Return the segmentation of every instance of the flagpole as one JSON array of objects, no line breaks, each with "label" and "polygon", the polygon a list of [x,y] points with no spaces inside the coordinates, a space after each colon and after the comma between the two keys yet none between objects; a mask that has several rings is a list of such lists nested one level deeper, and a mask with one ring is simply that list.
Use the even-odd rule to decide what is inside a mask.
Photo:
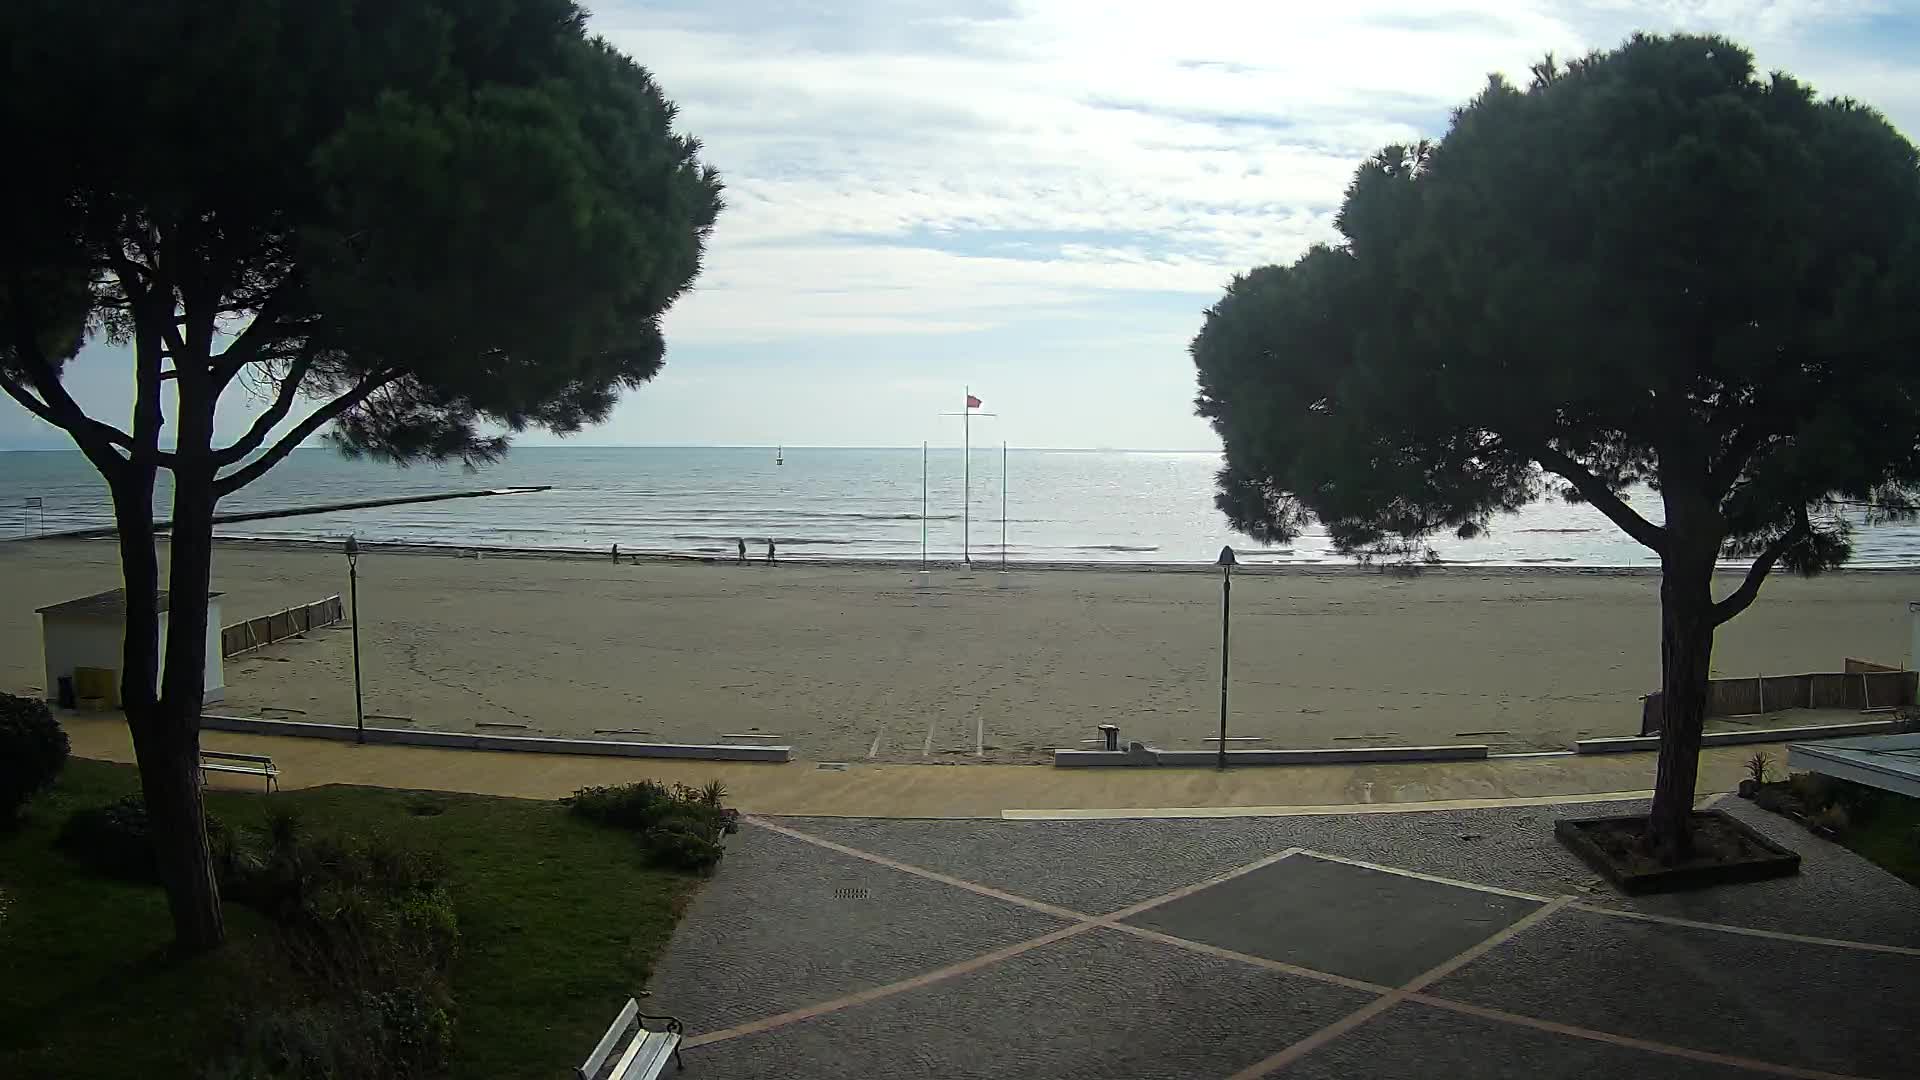
[{"label": "flagpole", "polygon": [[970,568],[970,423],[972,412],[970,386],[965,388],[965,406],[963,410],[963,563]]},{"label": "flagpole", "polygon": [[1007,558],[1007,444],[1003,439],[1002,486],[1003,501],[1002,512],[1002,571],[1006,571]]},{"label": "flagpole", "polygon": [[922,568],[924,572],[927,568],[928,552],[928,443],[923,440],[923,497],[922,520]]}]

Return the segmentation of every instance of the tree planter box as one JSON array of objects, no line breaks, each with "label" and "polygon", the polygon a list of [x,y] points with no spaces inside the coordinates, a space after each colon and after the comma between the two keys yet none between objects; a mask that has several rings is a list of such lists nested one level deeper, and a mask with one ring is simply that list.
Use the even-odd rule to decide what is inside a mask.
[{"label": "tree planter box", "polygon": [[1721,884],[1756,881],[1798,873],[1802,858],[1722,811],[1695,811],[1693,815],[1697,849],[1694,860],[1675,866],[1662,866],[1637,852],[1632,842],[1645,833],[1646,816],[1562,819],[1555,822],[1555,833],[1562,843],[1626,894],[1687,890]]}]

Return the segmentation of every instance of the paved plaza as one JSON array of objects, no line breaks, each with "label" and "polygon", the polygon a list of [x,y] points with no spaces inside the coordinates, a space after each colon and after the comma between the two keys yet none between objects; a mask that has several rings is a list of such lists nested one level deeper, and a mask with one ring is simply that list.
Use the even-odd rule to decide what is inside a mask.
[{"label": "paved plaza", "polygon": [[1632,803],[1511,807],[1442,812],[1217,819],[1025,821],[750,818],[686,918],[653,978],[647,1012],[672,1012],[687,1022],[689,1077],[1288,1077],[1319,1078],[1908,1077],[1920,1075],[1920,891],[1781,819],[1730,798],[1722,806],[1804,855],[1799,877],[1653,898],[1622,898],[1552,840],[1553,818],[1645,810]]}]

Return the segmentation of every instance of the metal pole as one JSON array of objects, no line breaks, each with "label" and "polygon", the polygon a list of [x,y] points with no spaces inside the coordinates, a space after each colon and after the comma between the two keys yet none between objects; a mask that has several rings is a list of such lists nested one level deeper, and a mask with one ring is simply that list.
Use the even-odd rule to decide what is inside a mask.
[{"label": "metal pole", "polygon": [[1006,571],[1007,561],[1007,460],[1008,459],[1007,444],[1003,439],[1002,486],[1003,501],[1002,512],[1002,557],[1001,561],[1002,571]]},{"label": "metal pole", "polygon": [[923,441],[923,496],[922,519],[922,570],[927,570],[928,554],[928,443]]},{"label": "metal pole", "polygon": [[1227,726],[1231,580],[1232,564],[1223,566],[1222,651],[1218,761],[1218,767],[1222,770],[1227,769]]},{"label": "metal pole", "polygon": [[350,535],[346,545],[350,574],[350,595],[356,714],[356,744],[364,744],[364,718],[360,655],[359,623],[357,611],[357,542]]},{"label": "metal pole", "polygon": [[963,563],[970,568],[970,422],[972,411],[970,387],[966,387],[963,414]]}]

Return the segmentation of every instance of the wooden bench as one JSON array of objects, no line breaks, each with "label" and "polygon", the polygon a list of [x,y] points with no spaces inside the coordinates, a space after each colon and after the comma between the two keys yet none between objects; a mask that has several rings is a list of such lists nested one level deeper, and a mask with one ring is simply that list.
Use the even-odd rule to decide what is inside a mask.
[{"label": "wooden bench", "polygon": [[[678,1049],[685,1030],[677,1018],[640,1014],[636,1000],[630,998],[584,1063],[576,1071],[578,1080],[653,1080],[661,1074],[670,1056],[679,1068],[685,1068]],[[661,1021],[665,1026],[658,1030],[646,1028],[645,1021]]]},{"label": "wooden bench", "polygon": [[264,778],[267,791],[271,792],[277,786],[277,768],[271,758],[267,756],[213,750],[201,748],[199,765],[203,787],[207,772],[225,772],[260,776]]}]

